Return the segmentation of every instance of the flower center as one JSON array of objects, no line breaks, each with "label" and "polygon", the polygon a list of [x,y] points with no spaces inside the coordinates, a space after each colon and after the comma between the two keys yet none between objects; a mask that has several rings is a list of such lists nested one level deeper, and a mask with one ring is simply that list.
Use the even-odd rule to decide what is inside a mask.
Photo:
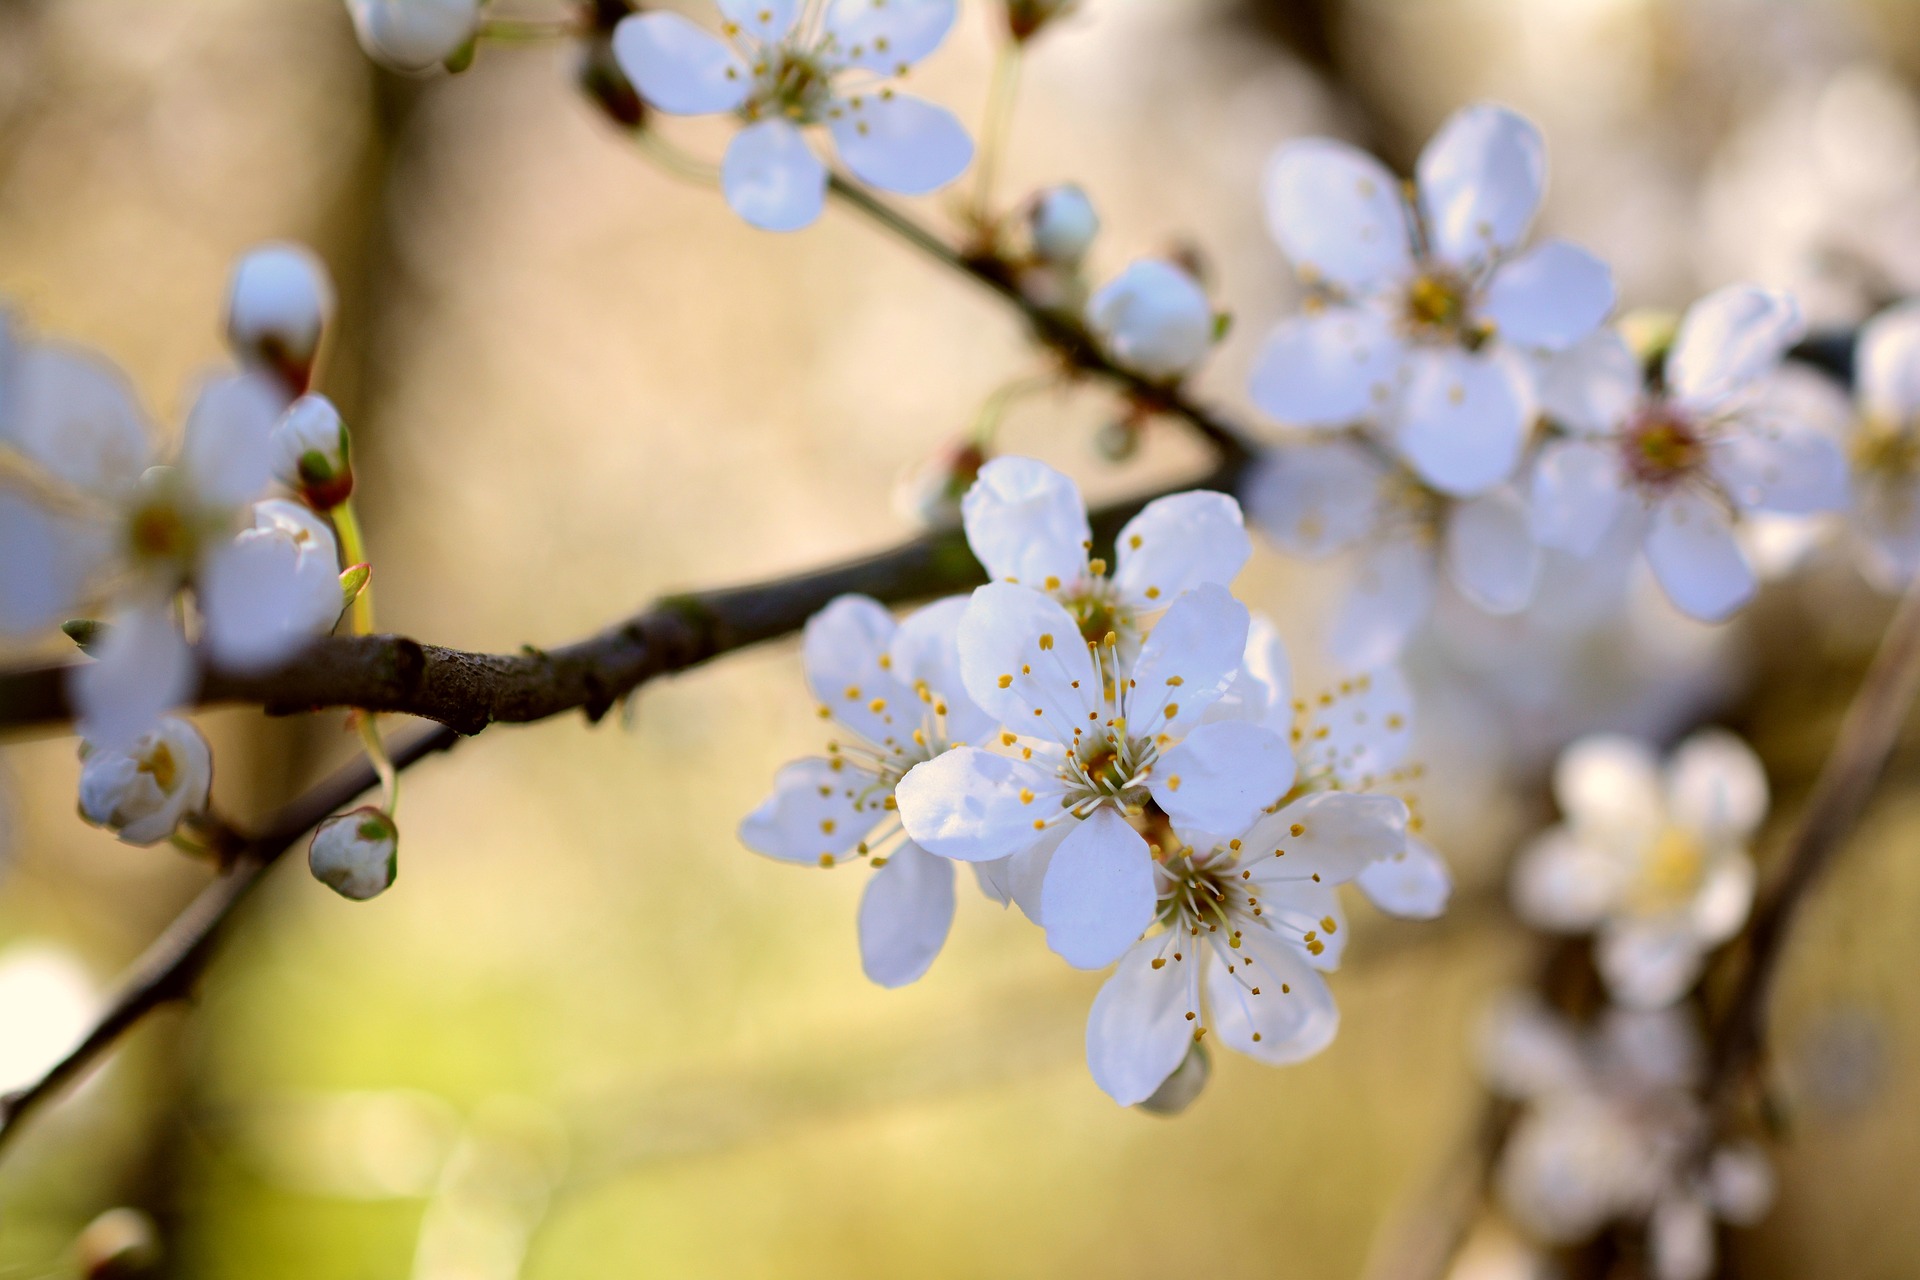
[{"label": "flower center", "polygon": [[163,794],[171,793],[178,778],[178,766],[170,749],[165,742],[158,742],[137,765],[137,771],[149,774]]},{"label": "flower center", "polygon": [[781,47],[766,52],[755,67],[756,91],[745,109],[750,120],[782,115],[798,124],[816,123],[824,117],[832,98],[831,87],[832,69],[819,57],[818,52]]},{"label": "flower center", "polygon": [[1118,724],[1103,733],[1084,737],[1067,759],[1062,775],[1068,784],[1067,801],[1070,807],[1078,807],[1090,800],[1110,799],[1126,811],[1143,810],[1152,804],[1144,779],[1149,768],[1159,752],[1152,742],[1126,736],[1123,724]]},{"label": "flower center", "polygon": [[1852,452],[1856,467],[1862,471],[1871,472],[1890,479],[1910,479],[1920,472],[1920,436],[1883,423],[1870,422],[1865,424],[1853,443]]},{"label": "flower center", "polygon": [[1645,410],[1632,421],[1624,434],[1625,462],[1629,474],[1643,485],[1654,488],[1666,488],[1684,479],[1702,466],[1706,456],[1706,444],[1696,425],[1671,406],[1660,404]]},{"label": "flower center", "polygon": [[1403,323],[1414,338],[1462,344],[1476,350],[1492,333],[1486,326],[1472,321],[1469,311],[1470,287],[1465,279],[1444,269],[1430,268],[1416,275],[1407,286],[1403,300]]},{"label": "flower center", "polygon": [[1706,866],[1706,851],[1700,840],[1691,833],[1675,827],[1669,827],[1662,831],[1645,853],[1640,867],[1635,896],[1644,910],[1663,910],[1681,906],[1693,898],[1703,880]]}]

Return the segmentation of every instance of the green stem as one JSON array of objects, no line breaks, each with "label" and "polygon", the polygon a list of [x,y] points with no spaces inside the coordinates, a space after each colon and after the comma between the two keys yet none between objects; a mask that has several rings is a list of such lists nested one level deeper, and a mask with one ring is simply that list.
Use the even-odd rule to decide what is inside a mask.
[{"label": "green stem", "polygon": [[1021,47],[1017,42],[1009,41],[1002,44],[996,57],[981,130],[981,145],[975,172],[973,207],[974,220],[983,231],[992,225],[992,194],[999,167],[1007,145],[1013,111],[1018,92]]}]

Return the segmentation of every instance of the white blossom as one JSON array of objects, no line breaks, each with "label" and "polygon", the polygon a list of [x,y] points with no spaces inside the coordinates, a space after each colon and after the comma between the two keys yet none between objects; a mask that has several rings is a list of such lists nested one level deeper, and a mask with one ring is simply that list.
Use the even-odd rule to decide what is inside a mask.
[{"label": "white blossom", "polygon": [[1412,194],[1377,160],[1341,142],[1316,138],[1284,145],[1271,160],[1264,185],[1269,228],[1316,296],[1307,313],[1282,323],[1267,340],[1252,375],[1251,392],[1259,406],[1284,423],[1317,429],[1376,424],[1426,483],[1445,493],[1471,497],[1501,483],[1515,471],[1534,416],[1534,389],[1527,354],[1572,346],[1603,321],[1615,300],[1611,273],[1601,261],[1567,242],[1552,239],[1523,252],[1521,247],[1545,188],[1544,143],[1534,125],[1506,108],[1485,104],[1464,108],[1449,119],[1419,157]]},{"label": "white blossom", "polygon": [[337,545],[330,529],[302,505],[275,499],[253,504],[253,525],[209,554],[199,576],[198,597],[206,622],[205,637],[215,662],[240,673],[273,669],[298,653],[308,639],[332,629],[344,607]]},{"label": "white blossom", "polygon": [[1080,262],[1089,250],[1100,228],[1098,213],[1084,190],[1076,184],[1068,183],[1049,187],[1035,194],[1027,209],[1027,230],[1035,257],[1052,264],[1071,266]]},{"label": "white blossom", "polygon": [[391,69],[408,73],[425,73],[451,60],[472,42],[478,32],[482,0],[346,0],[362,50],[373,60]]},{"label": "white blossom", "polygon": [[1530,924],[1550,931],[1597,934],[1596,961],[1615,1000],[1631,1007],[1662,1007],[1680,998],[1698,979],[1706,954],[1739,931],[1751,907],[1756,873],[1746,846],[1768,809],[1765,772],[1749,747],[1729,733],[1707,729],[1683,742],[1663,769],[1650,748],[1635,739],[1601,734],[1578,740],[1563,753],[1554,772],[1554,790],[1564,821],[1533,841],[1515,866],[1512,890],[1515,907]]},{"label": "white blossom", "polygon": [[391,817],[374,806],[364,806],[327,819],[316,829],[309,846],[309,865],[313,876],[342,896],[359,901],[371,900],[389,889],[397,877],[397,827]]},{"label": "white blossom", "polygon": [[152,845],[171,836],[182,821],[206,810],[212,777],[212,759],[209,745],[194,724],[167,716],[125,750],[83,744],[78,808],[85,821],[110,830],[128,845]]},{"label": "white blossom", "polygon": [[1834,440],[1768,398],[1769,379],[1786,350],[1803,332],[1798,310],[1790,298],[1749,286],[1731,286],[1702,298],[1686,312],[1665,363],[1661,390],[1645,389],[1639,363],[1618,333],[1603,329],[1551,362],[1542,381],[1543,408],[1564,434],[1544,444],[1533,466],[1530,496],[1532,528],[1540,544],[1586,556],[1600,544],[1616,520],[1635,521],[1652,571],[1674,606],[1699,620],[1721,621],[1746,604],[1756,590],[1755,572],[1736,536],[1738,519],[1751,511],[1803,514],[1839,509],[1847,502],[1845,460]]},{"label": "white blossom", "polygon": [[297,493],[316,510],[330,510],[351,495],[353,484],[349,432],[332,402],[325,395],[307,394],[294,401],[281,416],[271,434],[273,478]]},{"label": "white blossom", "polygon": [[737,114],[745,124],[728,146],[721,170],[727,203],[747,222],[767,230],[795,230],[813,223],[823,207],[829,173],[802,133],[804,126],[824,125],[842,161],[857,179],[874,187],[905,194],[926,194],[958,178],[972,159],[973,145],[962,124],[945,108],[896,90],[891,83],[941,44],[956,18],[956,0],[718,0],[725,38],[716,37],[682,15],[658,10],[629,16],[616,27],[612,44],[620,67],[649,104],[674,115]]},{"label": "white blossom", "polygon": [[299,244],[279,242],[262,245],[248,252],[235,264],[229,284],[226,303],[226,330],[229,343],[238,358],[249,367],[270,372],[285,384],[292,396],[306,391],[325,330],[335,307],[333,288],[326,268],[312,251]]},{"label": "white blossom", "polygon": [[1850,520],[1863,570],[1876,586],[1891,593],[1901,591],[1920,574],[1920,304],[1908,303],[1878,315],[1861,329],[1855,359],[1855,381],[1858,412],[1848,444],[1852,455]]},{"label": "white blossom", "polygon": [[1079,636],[1094,641],[1113,631],[1124,658],[1131,658],[1152,622],[1182,593],[1203,583],[1229,584],[1252,555],[1239,505],[1231,496],[1211,491],[1190,491],[1153,500],[1119,532],[1113,566],[1091,555],[1092,535],[1084,502],[1073,480],[1043,463],[1023,457],[999,457],[986,463],[960,505],[970,548],[993,581],[1026,585],[1046,593],[1073,615]]},{"label": "white blossom", "polygon": [[778,771],[772,795],[740,824],[740,838],[751,850],[785,861],[829,867],[850,857],[867,857],[875,870],[863,895],[858,924],[863,966],[870,980],[887,987],[906,985],[926,973],[944,943],[955,911],[954,868],[904,835],[894,791],[908,770],[960,743],[990,741],[995,722],[969,700],[959,677],[955,631],[967,600],[958,596],[921,609],[897,625],[884,607],[864,596],[839,597],[808,622],[803,643],[806,678],[820,708],[847,736],[829,742],[827,755],[792,762]]},{"label": "white blossom", "polygon": [[1150,380],[1169,383],[1185,376],[1209,352],[1215,340],[1216,318],[1203,289],[1190,273],[1181,267],[1158,258],[1138,260],[1093,295],[1086,308],[1086,321],[1116,363]]}]

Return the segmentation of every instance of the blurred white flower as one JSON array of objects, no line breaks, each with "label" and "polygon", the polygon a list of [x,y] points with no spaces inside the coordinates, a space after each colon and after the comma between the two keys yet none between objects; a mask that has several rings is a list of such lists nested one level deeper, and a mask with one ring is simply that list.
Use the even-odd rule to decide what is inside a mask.
[{"label": "blurred white flower", "polygon": [[1882,313],[1861,329],[1855,359],[1855,378],[1858,412],[1849,442],[1852,459],[1852,500],[1849,516],[1864,572],[1877,587],[1890,593],[1904,590],[1920,573],[1920,304],[1909,303]]},{"label": "blurred white flower", "polygon": [[1203,289],[1188,271],[1160,258],[1136,261],[1093,295],[1086,308],[1087,322],[1116,363],[1152,381],[1173,382],[1187,374],[1212,348],[1216,334],[1216,318]]},{"label": "blurred white flower", "polygon": [[213,758],[206,740],[193,724],[169,715],[123,751],[83,743],[79,796],[79,812],[88,823],[111,830],[124,843],[150,846],[171,836],[182,820],[205,811],[210,791]]},{"label": "blurred white flower", "polygon": [[1099,217],[1089,197],[1077,184],[1068,183],[1045,188],[1034,195],[1026,210],[1028,234],[1035,257],[1050,264],[1071,266],[1080,262],[1089,250],[1100,228]]},{"label": "blurred white flower", "polygon": [[1228,495],[1204,489],[1166,496],[1149,503],[1118,533],[1114,567],[1090,555],[1092,536],[1085,504],[1074,481],[1046,464],[1024,457],[1001,457],[985,463],[960,506],[970,548],[993,582],[1016,583],[1045,592],[1073,615],[1079,637],[1095,642],[1114,632],[1123,658],[1131,659],[1154,620],[1183,592],[1207,582],[1229,585],[1253,551],[1238,503]]},{"label": "blurred white flower", "polygon": [[346,0],[357,36],[366,55],[389,69],[409,73],[424,73],[450,61],[472,42],[478,32],[482,0]]},{"label": "blurred white flower", "polygon": [[1550,931],[1597,934],[1596,962],[1616,1002],[1642,1008],[1666,1006],[1683,996],[1698,979],[1707,953],[1736,934],[1748,917],[1756,874],[1746,846],[1767,811],[1768,789],[1762,765],[1743,741],[1721,730],[1697,732],[1677,749],[1664,769],[1645,743],[1613,734],[1581,738],[1563,753],[1554,772],[1554,792],[1565,819],[1533,842],[1515,865],[1512,887],[1514,906],[1529,923]]},{"label": "blurred white flower", "polygon": [[967,601],[959,596],[924,607],[897,625],[885,608],[865,596],[840,596],[807,623],[803,644],[806,677],[824,718],[835,720],[851,740],[829,742],[827,756],[797,760],[778,771],[773,792],[739,827],[741,841],[756,852],[785,861],[830,867],[851,855],[870,858],[875,871],[866,888],[858,918],[863,967],[871,980],[888,988],[905,985],[925,974],[943,945],[955,911],[954,868],[904,836],[893,793],[901,778],[916,765],[956,745],[991,741],[996,723],[968,699],[960,677],[955,631]]},{"label": "blurred white flower", "polygon": [[308,388],[323,334],[335,308],[333,288],[324,264],[307,247],[290,243],[269,243],[251,250],[236,262],[229,284],[226,305],[226,331],[231,348],[244,365],[274,374],[285,386],[290,397],[300,395]]},{"label": "blurred white flower", "polygon": [[0,1095],[30,1084],[86,1033],[99,998],[90,976],[68,950],[45,943],[21,942],[0,953],[0,1026],[7,1030],[0,1038]]},{"label": "blurred white flower", "polygon": [[1665,363],[1663,389],[1645,390],[1639,362],[1616,331],[1602,330],[1550,363],[1542,381],[1542,409],[1566,433],[1543,444],[1533,467],[1530,497],[1533,534],[1541,544],[1585,556],[1599,546],[1617,519],[1637,522],[1650,567],[1675,607],[1703,621],[1721,621],[1746,604],[1757,589],[1755,572],[1736,536],[1736,520],[1751,510],[1798,515],[1841,509],[1847,501],[1846,461],[1832,437],[1803,421],[1790,402],[1769,396],[1769,382],[1786,350],[1803,332],[1798,310],[1790,298],[1748,286],[1731,286],[1702,298],[1686,312]]},{"label": "blurred white flower", "polygon": [[1351,146],[1323,138],[1289,143],[1275,152],[1264,183],[1270,231],[1316,295],[1307,313],[1282,323],[1267,340],[1250,379],[1254,401],[1282,423],[1322,429],[1376,423],[1425,482],[1444,493],[1471,497],[1500,483],[1514,472],[1534,418],[1534,381],[1524,354],[1568,348],[1597,328],[1613,306],[1614,288],[1609,268],[1585,251],[1559,239],[1519,252],[1544,190],[1546,170],[1543,141],[1531,122],[1503,107],[1483,103],[1455,113],[1423,150],[1410,194],[1382,164]]},{"label": "blurred white flower", "polygon": [[324,395],[308,394],[294,401],[282,415],[271,433],[274,478],[297,494],[315,510],[328,511],[350,497],[353,486],[349,433],[335,406]]},{"label": "blurred white flower", "polygon": [[721,169],[726,201],[744,220],[765,230],[788,231],[811,225],[823,208],[829,173],[800,130],[807,125],[825,125],[846,168],[865,184],[902,194],[926,194],[958,178],[972,159],[973,145],[963,125],[945,108],[897,91],[890,83],[940,46],[956,18],[956,0],[718,0],[725,38],[716,37],[679,13],[656,11],[628,16],[616,28],[612,44],[620,67],[649,104],[675,116],[735,113],[746,123],[729,144]]},{"label": "blurred white flower", "polygon": [[390,816],[373,806],[364,806],[328,819],[316,829],[309,846],[309,864],[312,875],[342,896],[359,901],[370,900],[389,889],[397,877],[397,827]]}]

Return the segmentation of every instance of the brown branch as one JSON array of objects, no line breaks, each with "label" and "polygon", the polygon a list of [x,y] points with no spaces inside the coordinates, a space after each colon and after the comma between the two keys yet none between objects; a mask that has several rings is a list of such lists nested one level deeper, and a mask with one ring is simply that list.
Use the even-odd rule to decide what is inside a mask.
[{"label": "brown branch", "polygon": [[[409,714],[440,722],[463,734],[475,734],[491,723],[527,723],[578,709],[596,721],[616,702],[653,678],[691,668],[721,654],[793,633],[833,597],[854,591],[894,604],[967,589],[985,580],[960,531],[943,529],[859,560],[759,584],[670,596],[589,638],[552,650],[527,649],[518,654],[475,653],[422,643],[402,636],[329,637],[317,642],[292,667],[262,676],[240,676],[208,668],[198,697],[201,705],[241,702],[282,714],[343,706]],[[74,662],[0,671],[0,729],[45,728],[73,719],[66,678]],[[1242,465],[1236,457],[1198,481],[1101,507],[1090,513],[1096,538],[1105,543],[1152,497],[1196,486],[1232,491]]]},{"label": "brown branch", "polygon": [[[202,891],[130,968],[115,999],[80,1043],[29,1087],[0,1098],[0,1150],[15,1137],[25,1121],[71,1084],[149,1012],[189,995],[194,981],[209,960],[219,930],[266,870],[308,831],[378,783],[372,766],[362,757],[292,801],[251,837],[233,833],[230,861],[218,877]],[[455,731],[441,725],[417,735],[391,752],[396,768],[406,768],[431,754],[448,749],[460,740]]]}]

